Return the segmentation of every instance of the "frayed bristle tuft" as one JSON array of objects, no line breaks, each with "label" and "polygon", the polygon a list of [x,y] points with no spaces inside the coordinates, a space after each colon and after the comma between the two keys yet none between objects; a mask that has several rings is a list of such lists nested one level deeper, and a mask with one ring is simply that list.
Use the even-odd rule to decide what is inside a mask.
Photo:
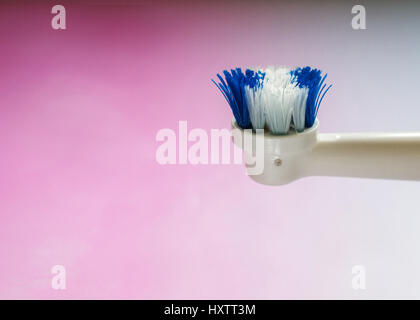
[{"label": "frayed bristle tuft", "polygon": [[267,77],[262,90],[263,101],[265,101],[265,106],[266,122],[268,127],[273,134],[285,134],[289,131],[293,110],[293,106],[291,103],[291,91],[293,86],[291,83],[291,77],[290,70],[283,68],[274,69],[269,67],[266,71]]},{"label": "frayed bristle tuft", "polygon": [[308,66],[303,68],[297,68],[291,72],[293,79],[297,84],[301,88],[308,88],[308,96],[306,106],[305,123],[305,127],[310,128],[314,123],[317,116],[318,110],[321,102],[326,93],[331,87],[331,84],[325,91],[326,84],[324,84],[327,74],[321,78],[321,71],[317,69],[312,69]]},{"label": "frayed bristle tuft", "polygon": [[218,73],[217,76],[220,81],[218,84],[213,80],[213,82],[219,89],[225,97],[231,108],[235,118],[240,127],[245,128],[243,129],[251,128],[251,122],[247,102],[245,96],[245,87],[256,88],[264,78],[264,74],[247,69],[244,74],[240,68],[236,68],[235,70],[232,69],[230,73],[226,70],[222,71],[225,77],[225,81]]},{"label": "frayed bristle tuft", "polygon": [[244,74],[240,68],[230,71],[224,71],[225,80],[218,74],[219,84],[212,80],[222,93],[228,102],[238,125],[244,129],[263,129],[267,126],[273,134],[288,134],[292,123],[295,130],[301,132],[306,128],[312,127],[315,121],[319,107],[326,93],[330,89],[331,85],[326,88],[325,80],[327,75],[321,78],[321,71],[308,67],[291,70],[283,67],[276,68],[271,67],[255,70],[247,69]]},{"label": "frayed bristle tuft", "polygon": [[264,129],[265,123],[264,103],[262,93],[263,82],[265,77],[265,73],[260,70],[255,72],[256,76],[255,77],[253,73],[248,84],[244,86],[245,93],[245,98],[249,111],[250,119],[253,129]]}]

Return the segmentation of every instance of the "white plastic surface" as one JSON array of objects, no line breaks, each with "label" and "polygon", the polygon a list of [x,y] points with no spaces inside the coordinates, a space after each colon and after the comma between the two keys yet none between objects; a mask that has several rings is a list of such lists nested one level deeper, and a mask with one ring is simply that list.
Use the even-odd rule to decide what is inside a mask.
[{"label": "white plastic surface", "polygon": [[[264,169],[262,174],[249,176],[259,183],[270,185],[280,185],[289,183],[297,179],[307,176],[336,176],[387,179],[420,180],[420,132],[414,133],[360,133],[338,134],[318,134],[318,120],[313,127],[301,133],[292,132],[284,136],[275,136],[266,131],[264,138]],[[231,127],[239,129],[234,120]],[[249,156],[245,150],[245,158]]]}]

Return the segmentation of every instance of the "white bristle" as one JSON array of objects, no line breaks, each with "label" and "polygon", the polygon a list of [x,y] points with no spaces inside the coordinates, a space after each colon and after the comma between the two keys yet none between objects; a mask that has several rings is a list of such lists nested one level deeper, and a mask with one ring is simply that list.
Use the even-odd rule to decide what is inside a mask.
[{"label": "white bristle", "polygon": [[264,103],[262,99],[262,90],[260,89],[250,88],[249,86],[245,86],[245,97],[247,101],[250,118],[252,125],[254,129],[264,129],[265,124],[265,120]]},{"label": "white bristle", "polygon": [[277,69],[269,68],[265,70],[266,76],[262,90],[262,94],[265,107],[266,122],[271,132],[275,134],[286,134],[289,130],[293,109],[293,105],[291,102],[291,98],[289,87],[293,86],[291,83],[291,76],[289,70],[285,68],[279,68]]},{"label": "white bristle", "polygon": [[265,104],[266,122],[271,132],[275,134],[286,134],[289,130],[293,109],[288,97],[286,88],[269,88],[272,86],[268,86],[263,89],[263,97]]},{"label": "white bristle", "polygon": [[308,95],[309,89],[307,88],[300,88],[295,86],[293,89],[293,95],[294,95],[293,99],[294,103],[293,108],[293,121],[295,129],[299,132],[303,131],[305,128],[305,119],[306,103]]},{"label": "white bristle", "polygon": [[272,134],[287,134],[290,128],[291,121],[293,115],[293,120],[294,126],[297,131],[303,131],[305,127],[305,119],[306,103],[308,95],[308,88],[298,88],[292,81],[292,77],[289,69],[281,67],[277,68],[270,67],[264,70],[259,70],[265,73],[265,76],[262,88],[251,88],[245,85],[245,97],[247,101],[250,118],[252,125],[254,129],[263,129],[266,123]]}]

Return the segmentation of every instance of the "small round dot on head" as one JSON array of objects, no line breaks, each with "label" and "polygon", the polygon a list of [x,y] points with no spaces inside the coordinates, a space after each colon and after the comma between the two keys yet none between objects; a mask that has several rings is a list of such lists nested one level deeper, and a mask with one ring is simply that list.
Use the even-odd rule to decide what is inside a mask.
[{"label": "small round dot on head", "polygon": [[279,166],[281,166],[282,162],[282,160],[278,158],[277,157],[274,161],[274,165]]}]

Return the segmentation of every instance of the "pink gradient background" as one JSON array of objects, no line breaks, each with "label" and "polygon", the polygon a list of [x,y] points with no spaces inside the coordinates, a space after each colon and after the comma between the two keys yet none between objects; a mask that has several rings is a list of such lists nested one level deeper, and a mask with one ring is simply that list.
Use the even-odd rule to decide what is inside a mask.
[{"label": "pink gradient background", "polygon": [[[199,166],[161,166],[155,162],[156,132],[163,127],[177,130],[178,120],[187,120],[189,128],[228,128],[232,115],[224,99],[209,80],[226,67],[266,65],[313,65],[329,73],[328,80],[335,84],[320,109],[321,131],[420,131],[418,93],[420,62],[418,4],[408,2],[398,5],[380,2],[367,3],[367,31],[355,31],[350,27],[352,2],[337,2],[286,4],[275,2],[160,2],[126,1],[42,2],[7,2],[0,5],[0,298],[75,299],[172,299],[233,298],[237,299],[326,298],[420,298],[419,183],[335,178],[308,178],[283,187],[264,187],[251,182],[239,165]],[[67,9],[67,31],[56,31],[51,28],[51,6],[62,3]],[[351,269],[356,263],[367,267],[367,291],[353,291]],[[67,273],[67,290],[51,289],[51,267],[57,264],[65,266]]]}]

